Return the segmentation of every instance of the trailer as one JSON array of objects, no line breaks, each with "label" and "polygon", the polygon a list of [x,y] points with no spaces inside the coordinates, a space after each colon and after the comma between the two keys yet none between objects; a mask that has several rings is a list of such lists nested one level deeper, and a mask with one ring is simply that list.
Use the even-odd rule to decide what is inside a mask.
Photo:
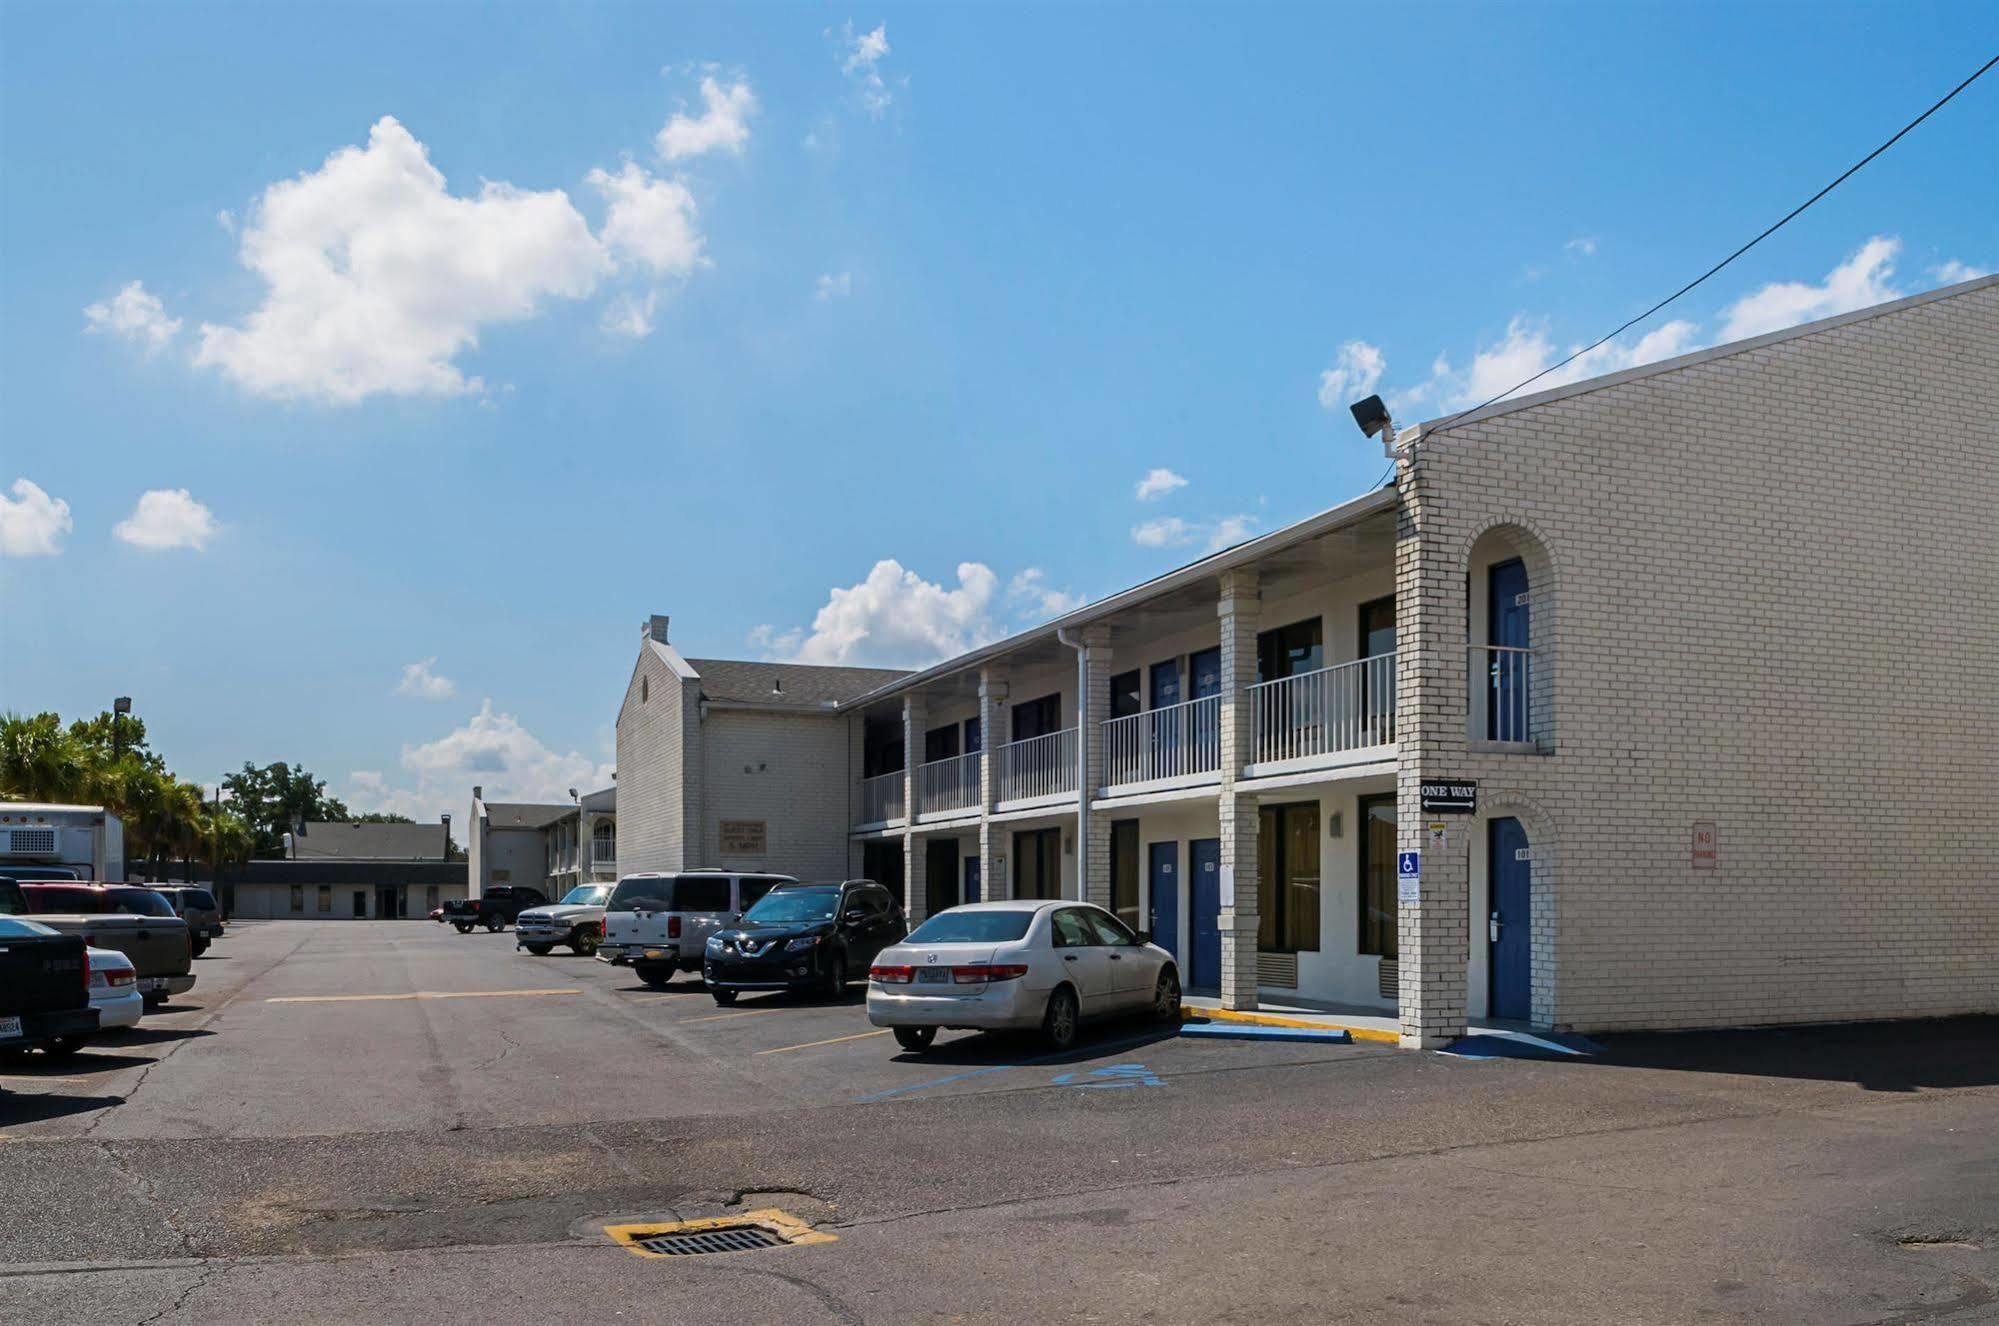
[{"label": "trailer", "polygon": [[121,883],[126,879],[122,821],[101,806],[19,802],[0,802],[0,877],[7,877],[10,867],[30,868],[46,879],[50,870],[69,870],[79,879]]}]

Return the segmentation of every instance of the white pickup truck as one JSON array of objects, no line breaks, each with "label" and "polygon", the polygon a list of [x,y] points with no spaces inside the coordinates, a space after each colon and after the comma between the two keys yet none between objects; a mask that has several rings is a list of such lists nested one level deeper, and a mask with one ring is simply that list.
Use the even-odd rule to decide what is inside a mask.
[{"label": "white pickup truck", "polygon": [[519,913],[514,921],[518,947],[538,956],[549,954],[557,944],[567,945],[578,955],[587,957],[595,953],[604,931],[605,905],[615,886],[604,883],[581,885],[573,888],[557,902],[533,907]]},{"label": "white pickup truck", "polygon": [[633,967],[640,979],[649,986],[664,987],[679,970],[701,973],[707,936],[739,920],[743,911],[777,884],[797,882],[788,876],[703,870],[636,874],[623,877],[606,902],[604,937],[596,955],[599,960]]}]

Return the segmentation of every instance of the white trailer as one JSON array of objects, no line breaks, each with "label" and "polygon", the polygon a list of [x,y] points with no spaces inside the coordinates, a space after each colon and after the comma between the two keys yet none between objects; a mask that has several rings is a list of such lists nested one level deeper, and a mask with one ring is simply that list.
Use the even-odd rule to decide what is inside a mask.
[{"label": "white trailer", "polygon": [[82,878],[122,883],[125,877],[122,821],[101,806],[0,801],[0,876],[5,876],[9,866],[64,867],[77,871]]}]

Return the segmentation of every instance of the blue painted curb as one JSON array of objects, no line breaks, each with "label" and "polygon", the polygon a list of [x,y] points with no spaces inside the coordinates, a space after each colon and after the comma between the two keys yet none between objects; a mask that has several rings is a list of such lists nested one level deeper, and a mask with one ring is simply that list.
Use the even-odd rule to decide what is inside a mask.
[{"label": "blue painted curb", "polygon": [[1534,1033],[1495,1031],[1468,1035],[1443,1048],[1439,1053],[1467,1059],[1484,1060],[1507,1058],[1551,1061],[1591,1057],[1602,1051],[1601,1046],[1585,1037],[1571,1034]]},{"label": "blue painted curb", "polygon": [[1269,1041],[1278,1042],[1311,1042],[1335,1044],[1352,1044],[1354,1039],[1347,1030],[1330,1028],[1323,1030],[1308,1028],[1269,1026],[1222,1022],[1189,1021],[1182,1024],[1179,1031],[1180,1037]]}]

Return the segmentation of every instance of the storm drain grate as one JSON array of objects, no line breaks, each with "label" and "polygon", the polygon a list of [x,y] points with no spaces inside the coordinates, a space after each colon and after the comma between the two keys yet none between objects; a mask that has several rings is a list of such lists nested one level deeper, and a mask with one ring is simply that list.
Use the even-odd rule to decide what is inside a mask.
[{"label": "storm drain grate", "polygon": [[719,1228],[698,1232],[657,1234],[634,1239],[635,1246],[657,1255],[676,1256],[750,1251],[785,1245],[785,1240],[758,1225]]}]

